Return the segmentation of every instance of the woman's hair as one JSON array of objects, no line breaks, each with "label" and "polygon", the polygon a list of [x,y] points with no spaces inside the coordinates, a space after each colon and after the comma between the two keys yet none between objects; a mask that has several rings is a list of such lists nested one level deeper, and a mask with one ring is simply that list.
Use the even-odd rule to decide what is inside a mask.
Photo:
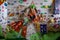
[{"label": "woman's hair", "polygon": [[[29,8],[29,13],[31,13],[32,12],[31,7],[27,7]],[[35,7],[34,9],[36,12],[37,14],[37,9]]]},{"label": "woman's hair", "polygon": [[37,13],[37,9],[35,8],[36,13]]}]

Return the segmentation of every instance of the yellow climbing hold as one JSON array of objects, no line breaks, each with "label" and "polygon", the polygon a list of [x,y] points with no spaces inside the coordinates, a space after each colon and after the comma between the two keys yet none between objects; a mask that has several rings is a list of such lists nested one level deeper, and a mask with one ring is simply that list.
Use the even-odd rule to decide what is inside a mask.
[{"label": "yellow climbing hold", "polygon": [[47,4],[45,7],[46,8],[48,8]]}]

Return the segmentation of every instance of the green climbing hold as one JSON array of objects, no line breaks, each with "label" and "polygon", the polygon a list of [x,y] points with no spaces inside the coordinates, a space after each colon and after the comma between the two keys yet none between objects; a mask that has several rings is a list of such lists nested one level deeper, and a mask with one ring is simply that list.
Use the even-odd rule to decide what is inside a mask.
[{"label": "green climbing hold", "polygon": [[19,0],[19,1],[22,5],[23,1],[23,0]]},{"label": "green climbing hold", "polygon": [[41,8],[50,8],[52,7],[48,5],[45,5],[41,6]]},{"label": "green climbing hold", "polygon": [[41,5],[41,8],[45,8],[44,4],[42,7]]},{"label": "green climbing hold", "polygon": [[51,6],[48,6],[48,8],[51,8]]},{"label": "green climbing hold", "polygon": [[45,14],[47,12],[41,12],[41,14]]},{"label": "green climbing hold", "polygon": [[33,9],[37,7],[33,4],[32,5],[31,3],[30,8],[34,8]]}]

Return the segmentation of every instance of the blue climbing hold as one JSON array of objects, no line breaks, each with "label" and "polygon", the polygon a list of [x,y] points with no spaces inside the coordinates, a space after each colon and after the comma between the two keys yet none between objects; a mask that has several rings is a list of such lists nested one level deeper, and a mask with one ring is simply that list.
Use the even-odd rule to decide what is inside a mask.
[{"label": "blue climbing hold", "polygon": [[7,21],[7,23],[10,23],[10,21]]},{"label": "blue climbing hold", "polygon": [[7,3],[4,3],[5,6],[7,6]]},{"label": "blue climbing hold", "polygon": [[15,4],[17,1],[14,1]]}]

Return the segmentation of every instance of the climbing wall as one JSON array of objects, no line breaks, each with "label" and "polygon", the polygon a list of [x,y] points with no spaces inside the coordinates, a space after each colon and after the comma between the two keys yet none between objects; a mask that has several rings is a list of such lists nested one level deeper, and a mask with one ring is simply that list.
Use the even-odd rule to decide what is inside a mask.
[{"label": "climbing wall", "polygon": [[4,30],[5,30],[7,23],[7,2],[4,2],[4,3],[0,5],[0,23],[2,24],[0,24]]},{"label": "climbing wall", "polygon": [[[19,30],[19,28],[15,28],[15,27],[22,27],[21,24],[23,21],[18,21],[18,16],[16,14],[18,14],[18,11],[21,14],[24,14],[20,12],[23,11],[25,8],[28,8],[33,3],[34,5],[33,6],[36,6],[37,11],[39,12],[37,14],[42,14],[45,15],[46,18],[44,19],[46,24],[47,23],[48,19],[49,18],[52,19],[54,17],[48,16],[53,14],[53,12],[51,12],[51,10],[53,11],[53,7],[52,6],[53,5],[53,0],[6,0],[6,2],[4,2],[3,4],[1,4],[1,6],[0,6],[0,23],[2,25],[2,28],[4,28],[4,31],[5,31],[5,29],[7,26],[6,24],[8,24],[12,22],[11,26],[12,25],[12,27],[14,27],[15,31],[17,31],[20,32],[21,30]],[[23,26],[23,29],[22,28],[23,31],[22,34],[25,36],[26,39],[28,40],[40,40],[40,36],[38,34],[36,30],[35,26],[33,22],[32,23],[28,23],[28,25],[26,25],[26,27]],[[42,27],[43,25],[41,26],[41,29],[43,29],[47,31],[44,25],[44,27]],[[38,23],[40,29],[40,23]],[[42,30],[39,30],[39,33],[40,33],[40,31],[42,31]],[[27,20],[29,19],[26,18]],[[26,17],[24,16],[24,18]],[[15,23],[14,21],[16,21]],[[19,36],[20,34],[18,34]],[[50,9],[52,9],[50,10]],[[9,15],[11,15],[9,16]],[[55,16],[56,17],[56,16]],[[20,17],[21,18],[21,17]],[[47,20],[47,21],[46,20]],[[18,21],[18,22],[17,21]],[[13,24],[13,25],[12,24]],[[19,25],[20,25],[20,26]],[[45,29],[44,29],[45,28]],[[23,33],[24,33],[24,34]]]},{"label": "climbing wall", "polygon": [[8,4],[9,9],[10,8],[13,7],[13,8],[19,5],[23,5],[28,7],[31,3],[33,1],[37,8],[38,9],[39,9],[41,13],[48,13],[48,9],[51,8],[51,7],[53,0],[41,0],[43,1],[39,0],[38,1],[36,0],[24,0],[26,1],[22,0],[7,0]]}]

